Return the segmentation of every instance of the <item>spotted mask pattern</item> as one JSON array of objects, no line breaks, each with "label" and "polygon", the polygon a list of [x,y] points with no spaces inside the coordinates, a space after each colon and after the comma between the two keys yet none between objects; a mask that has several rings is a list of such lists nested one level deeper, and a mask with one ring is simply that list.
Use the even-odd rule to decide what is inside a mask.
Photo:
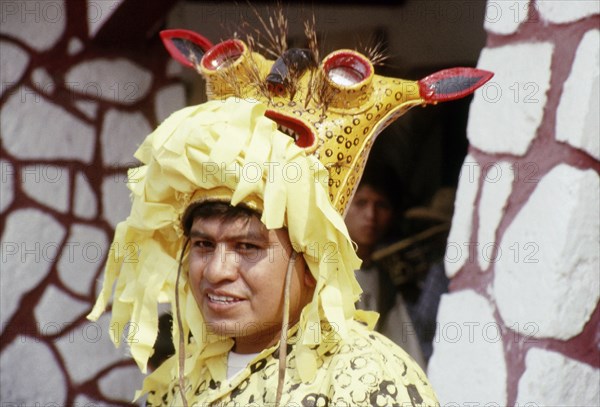
[{"label": "spotted mask pattern", "polygon": [[306,49],[286,49],[275,61],[267,59],[239,39],[227,40],[215,45],[200,35],[186,30],[168,30],[161,33],[164,44],[173,57],[186,66],[196,69],[206,80],[208,99],[215,100],[236,97],[260,101],[268,106],[265,115],[276,122],[280,131],[294,138],[296,144],[310,154],[314,154],[329,171],[329,196],[336,209],[343,215],[360,179],[371,148],[378,134],[387,126],[412,107],[460,98],[472,93],[491,78],[492,73],[474,68],[454,68],[441,71],[418,81],[414,81],[377,75],[369,58],[358,52],[346,49],[334,51],[320,61],[316,61],[316,53]]}]

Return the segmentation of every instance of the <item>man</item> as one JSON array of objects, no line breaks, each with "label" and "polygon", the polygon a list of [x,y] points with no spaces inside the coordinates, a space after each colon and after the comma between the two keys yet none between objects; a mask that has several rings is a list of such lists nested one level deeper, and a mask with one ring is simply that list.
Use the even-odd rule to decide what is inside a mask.
[{"label": "man", "polygon": [[376,329],[405,350],[421,367],[425,368],[426,363],[407,308],[403,298],[396,288],[387,272],[378,268],[372,261],[371,256],[384,242],[391,229],[396,213],[402,207],[400,194],[402,189],[398,182],[391,182],[387,173],[382,168],[379,172],[374,166],[368,166],[348,210],[345,220],[351,238],[357,245],[357,254],[363,261],[361,268],[356,271],[356,277],[363,291],[361,299],[357,304],[357,308],[376,311],[381,315]]},{"label": "man", "polygon": [[[131,353],[143,370],[155,339],[156,300],[169,301],[173,305],[175,354],[149,375],[143,383],[149,405],[239,405],[340,406],[437,405],[437,401],[424,373],[404,351],[373,330],[374,316],[353,307],[361,292],[352,272],[360,266],[341,216],[328,200],[327,171],[313,156],[304,153],[266,117],[264,105],[227,99],[185,109],[172,115],[142,144],[136,155],[145,165],[132,172],[133,209],[129,218],[117,227],[114,248],[135,242],[140,252],[136,262],[125,262],[125,253],[116,253],[109,261],[103,292],[91,316],[96,317],[104,308],[115,280],[112,326],[123,326],[129,319],[137,329],[131,345]],[[268,161],[253,160],[258,157],[268,157]],[[289,344],[281,349],[281,339]],[[259,167],[258,176],[250,171]]]}]

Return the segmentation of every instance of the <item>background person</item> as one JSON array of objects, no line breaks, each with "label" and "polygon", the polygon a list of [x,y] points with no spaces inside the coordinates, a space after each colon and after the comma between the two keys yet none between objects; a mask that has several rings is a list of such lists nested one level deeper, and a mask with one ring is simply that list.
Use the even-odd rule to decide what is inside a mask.
[{"label": "background person", "polygon": [[456,190],[452,187],[443,187],[438,189],[426,205],[414,207],[406,211],[404,215],[412,244],[411,251],[420,253],[418,266],[415,262],[413,268],[423,270],[414,273],[414,277],[408,280],[401,288],[413,326],[418,337],[424,358],[427,362],[433,353],[433,343],[437,327],[436,321],[441,295],[448,292],[449,280],[445,273],[444,260],[445,249],[454,209],[455,194]]},{"label": "background person", "polygon": [[381,315],[375,329],[389,338],[411,355],[420,366],[425,367],[425,360],[404,300],[386,270],[382,270],[372,259],[373,252],[393,241],[393,234],[398,212],[401,213],[402,204],[401,187],[385,170],[378,170],[372,166],[368,166],[347,212],[345,220],[351,239],[356,243],[358,256],[363,260],[361,267],[356,270],[356,277],[363,290],[361,298],[357,304],[357,308],[376,311]]},{"label": "background person", "polygon": [[454,201],[454,188],[445,187],[438,190],[427,205],[414,207],[404,212],[403,220],[403,237],[372,252],[371,259],[376,266],[389,280],[385,282],[395,287],[402,299],[412,324],[406,326],[417,339],[424,359],[427,363],[432,353],[432,344],[437,329],[436,318],[441,295],[448,291],[448,279],[445,274],[443,259],[452,216]]}]

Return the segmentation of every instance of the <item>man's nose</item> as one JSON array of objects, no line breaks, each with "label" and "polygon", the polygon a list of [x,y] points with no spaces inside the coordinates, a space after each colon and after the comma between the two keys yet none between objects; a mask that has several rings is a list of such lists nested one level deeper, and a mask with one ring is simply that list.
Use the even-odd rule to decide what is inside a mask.
[{"label": "man's nose", "polygon": [[365,209],[364,214],[365,218],[371,220],[375,218],[375,214],[376,210],[375,205],[370,204],[365,207]]},{"label": "man's nose", "polygon": [[213,284],[225,281],[234,281],[238,276],[240,259],[236,252],[228,249],[225,245],[217,245],[215,250],[207,262],[204,274],[204,278],[209,282]]}]

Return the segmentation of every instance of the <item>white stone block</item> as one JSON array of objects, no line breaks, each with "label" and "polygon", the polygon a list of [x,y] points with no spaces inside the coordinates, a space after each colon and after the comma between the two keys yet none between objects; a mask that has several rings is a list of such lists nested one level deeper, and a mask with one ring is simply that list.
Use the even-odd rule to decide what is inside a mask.
[{"label": "white stone block", "polygon": [[124,0],[104,0],[100,1],[94,0],[87,0],[87,15],[89,36],[93,38],[114,13]]},{"label": "white stone block", "polygon": [[497,245],[496,238],[496,232],[504,213],[505,208],[512,189],[515,172],[512,163],[504,161],[489,163],[483,166],[483,173],[484,179],[481,197],[478,209],[479,221],[477,256],[478,262],[484,272],[489,266],[491,262],[495,262],[497,258],[493,251]]},{"label": "white stone block", "polygon": [[600,13],[600,3],[596,0],[537,0],[535,6],[541,17],[541,19],[551,23],[559,24],[572,22]]},{"label": "white stone block", "polygon": [[163,88],[158,91],[155,97],[155,112],[157,121],[161,122],[168,117],[171,113],[184,107],[185,105],[185,93],[182,85],[177,84],[175,85],[171,85]]},{"label": "white stone block", "polygon": [[109,167],[131,167],[139,165],[133,155],[146,136],[152,132],[152,128],[142,114],[138,112],[130,113],[120,111],[113,109],[109,109],[105,114],[102,127],[101,137],[102,155],[104,164]]},{"label": "white stone block", "polygon": [[105,177],[102,184],[103,218],[107,220],[114,229],[118,223],[126,219],[129,215],[131,208],[130,192],[126,185],[127,179],[127,174],[113,174],[115,175]]},{"label": "white stone block", "polygon": [[519,381],[516,405],[558,406],[596,407],[600,405],[600,369],[591,366],[566,357],[559,353],[543,349],[533,348],[528,351],[525,361],[526,369]]},{"label": "white stone block", "polygon": [[76,216],[86,219],[92,219],[97,215],[98,209],[98,204],[96,196],[87,178],[84,173],[78,171],[75,180],[74,206],[73,210]]},{"label": "white stone block", "polygon": [[90,60],[76,65],[68,70],[64,78],[72,92],[81,94],[90,97],[102,99],[117,104],[130,105],[139,101],[147,95],[152,82],[152,75],[150,71],[124,58],[118,58],[113,60],[103,59]]},{"label": "white stone block", "polygon": [[10,42],[6,41],[0,41],[0,96],[4,95],[6,90],[16,85],[22,77],[26,69],[29,62],[29,56],[24,50]]},{"label": "white stone block", "polygon": [[464,290],[442,296],[437,318],[438,326],[434,340],[434,351],[428,366],[428,375],[442,405],[507,405],[506,383],[507,375],[500,328],[493,315],[493,309],[486,299],[470,290]]},{"label": "white stone block", "polygon": [[39,328],[38,329],[41,334],[47,336],[56,335],[74,322],[77,318],[86,314],[86,310],[89,312],[90,304],[76,299],[53,285],[48,285],[34,310],[34,315]]},{"label": "white stone block", "polygon": [[10,1],[2,2],[2,24],[0,24],[0,33],[12,37],[16,38],[28,45],[37,51],[46,51],[53,47],[62,36],[65,30],[67,18],[65,0],[54,0],[52,1]]},{"label": "white stone block", "polygon": [[[35,91],[27,87],[21,87],[7,99],[0,112],[0,132],[2,133],[4,146],[15,157],[23,159],[70,159],[86,163],[90,163],[93,157],[95,141],[95,131],[93,127],[82,122],[60,107],[49,102]],[[25,116],[28,120],[22,120]]]},{"label": "white stone block", "polygon": [[600,263],[598,245],[600,238],[600,226],[599,199],[600,179],[594,170],[580,170],[561,163],[545,175],[505,232],[500,245],[501,253],[495,268],[494,293],[499,311],[506,325],[529,337],[548,338],[567,340],[580,333],[593,312],[600,297]]},{"label": "white stone block", "polygon": [[[75,406],[86,407],[96,407],[101,405],[101,403],[88,397],[85,395],[80,394],[75,397],[74,404]],[[132,400],[127,400],[130,401]]]},{"label": "white stone block", "polygon": [[21,170],[21,186],[26,194],[39,203],[63,213],[68,212],[69,200],[70,174],[67,168],[60,166],[48,164],[36,164],[25,166]]},{"label": "white stone block", "polygon": [[0,213],[4,213],[5,210],[12,204],[14,197],[14,182],[15,170],[11,162],[6,160],[0,160],[0,179],[1,177],[0,186]]},{"label": "white stone block", "polygon": [[54,355],[45,343],[28,336],[17,336],[14,341],[7,346],[0,355],[0,398],[5,405],[22,406],[57,406],[65,405],[67,396],[67,382]]},{"label": "white stone block", "polygon": [[33,83],[37,90],[41,93],[49,94],[49,95],[53,94],[56,88],[56,84],[55,82],[46,69],[42,68],[36,68],[32,73],[32,79]]},{"label": "white stone block", "polygon": [[464,161],[460,172],[454,212],[451,229],[448,237],[445,258],[445,269],[448,277],[453,277],[466,262],[468,258],[473,215],[475,210],[474,204],[478,189],[478,185],[481,174],[481,169],[475,158],[468,154]]},{"label": "white stone block", "polygon": [[551,72],[550,67],[554,44],[539,42],[537,43],[522,43],[494,48],[483,48],[477,67],[496,73],[494,77],[483,87],[476,92],[470,109],[467,130],[468,140],[477,148],[490,153],[506,153],[520,156],[525,154],[542,120],[544,108],[546,104]]},{"label": "white stone block", "polygon": [[556,136],[557,140],[566,142],[576,148],[584,150],[597,160],[600,160],[600,121],[599,117],[600,107],[599,103],[600,99],[600,31],[596,29],[587,32],[582,39],[578,47],[574,61],[568,78],[564,84],[563,93],[557,110],[556,129]]},{"label": "white stone block", "polygon": [[527,20],[529,7],[529,0],[516,0],[512,1],[488,1],[486,5],[486,11],[484,21],[484,28],[489,32],[501,35],[507,35],[515,33],[523,22]]},{"label": "white stone block", "polygon": [[113,399],[118,399],[130,401],[133,400],[136,391],[142,388],[143,376],[140,371],[136,366],[127,366],[125,367],[115,368],[101,378],[98,383],[101,392],[105,397]]},{"label": "white stone block", "polygon": [[67,53],[70,55],[74,55],[82,51],[84,47],[82,40],[77,37],[72,37],[69,41],[67,49]]},{"label": "white stone block", "polygon": [[79,100],[74,102],[75,107],[90,119],[95,119],[97,115],[98,109],[98,103],[93,101],[85,100]]},{"label": "white stone block", "polygon": [[98,270],[102,268],[108,254],[109,248],[109,242],[108,238],[103,230],[95,227],[81,224],[74,224],[71,228],[67,241],[58,261],[57,267],[60,279],[65,285],[75,292],[84,295],[92,295],[92,285]]},{"label": "white stone block", "polygon": [[67,333],[55,341],[56,348],[65,362],[66,369],[75,384],[79,384],[96,376],[100,371],[117,362],[130,359],[128,355],[125,347],[115,348],[111,341],[111,337],[114,333],[111,329],[109,320],[110,316],[105,314],[96,322],[86,322],[78,326],[71,332]]},{"label": "white stone block", "polygon": [[2,283],[0,287],[1,321],[0,325],[3,330],[7,321],[12,317],[18,306],[23,295],[28,292],[47,276],[58,254],[58,248],[65,235],[64,227],[49,215],[35,209],[23,209],[13,211],[8,215],[2,236]]}]

